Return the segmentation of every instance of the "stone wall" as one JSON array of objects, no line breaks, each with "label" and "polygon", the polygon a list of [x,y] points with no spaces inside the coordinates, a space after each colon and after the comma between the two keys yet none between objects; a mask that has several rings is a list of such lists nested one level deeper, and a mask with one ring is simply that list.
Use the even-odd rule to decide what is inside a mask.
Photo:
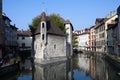
[{"label": "stone wall", "polygon": [[48,43],[46,47],[47,51],[46,53],[46,57],[49,57],[47,58],[51,57],[55,57],[66,56],[66,42],[65,37],[52,35],[48,35]]},{"label": "stone wall", "polygon": [[41,38],[40,35],[36,35],[35,40],[34,46],[35,52],[35,61],[38,63],[40,63],[41,60],[50,60],[48,59],[59,58],[57,59],[64,57],[62,58],[66,57],[66,37],[65,36],[61,36],[53,35],[48,34],[47,37],[47,44],[43,44],[43,43],[40,38]]}]

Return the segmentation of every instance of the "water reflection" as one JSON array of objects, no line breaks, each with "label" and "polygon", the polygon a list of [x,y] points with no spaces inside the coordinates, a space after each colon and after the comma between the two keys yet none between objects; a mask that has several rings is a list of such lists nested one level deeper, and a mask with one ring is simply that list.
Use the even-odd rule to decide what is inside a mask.
[{"label": "water reflection", "polygon": [[12,74],[7,75],[5,76],[10,76],[3,79],[0,78],[0,80],[120,80],[120,76],[117,75],[118,71],[119,73],[120,71],[115,68],[115,67],[110,64],[109,64],[103,59],[97,56],[92,57],[94,56],[84,55],[82,54],[77,57],[79,58],[75,58],[65,61],[59,62],[43,65],[38,64],[36,65],[33,64],[32,67],[33,65],[32,71],[24,71],[23,69],[23,71],[16,74],[15,72],[16,75]]},{"label": "water reflection", "polygon": [[71,76],[72,71],[71,73],[71,67],[70,62],[66,61],[63,62],[59,62],[50,64],[42,65],[35,65],[34,78],[34,80],[70,80]]},{"label": "water reflection", "polygon": [[96,57],[81,54],[80,56],[79,54],[78,61],[78,68],[73,70],[74,74],[73,75],[74,80],[80,80],[78,79],[83,80],[120,80],[120,77],[116,75],[118,70],[114,70],[116,69],[101,58],[97,56],[94,56]]}]

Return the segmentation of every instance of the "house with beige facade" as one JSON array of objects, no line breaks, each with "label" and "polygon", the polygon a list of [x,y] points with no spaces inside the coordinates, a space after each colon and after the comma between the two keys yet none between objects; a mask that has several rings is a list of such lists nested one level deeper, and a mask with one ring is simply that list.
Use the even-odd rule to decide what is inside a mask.
[{"label": "house with beige facade", "polygon": [[95,29],[96,39],[96,51],[101,52],[107,51],[106,50],[106,45],[108,44],[105,44],[105,18],[97,18],[96,21]]},{"label": "house with beige facade", "polygon": [[90,27],[89,42],[89,46],[91,51],[96,51],[96,46],[95,48],[96,44],[95,38],[96,40],[95,35],[95,26],[94,26]]}]

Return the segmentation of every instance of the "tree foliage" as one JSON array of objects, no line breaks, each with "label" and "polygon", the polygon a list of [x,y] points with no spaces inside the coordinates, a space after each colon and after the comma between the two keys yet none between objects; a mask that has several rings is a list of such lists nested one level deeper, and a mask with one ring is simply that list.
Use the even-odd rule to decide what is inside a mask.
[{"label": "tree foliage", "polygon": [[65,32],[64,21],[64,19],[58,14],[52,14],[49,16],[52,21],[64,32]]},{"label": "tree foliage", "polygon": [[73,48],[77,48],[78,46],[77,35],[75,33],[73,36]]},{"label": "tree foliage", "polygon": [[[55,13],[51,14],[50,14],[49,18],[60,28],[63,32],[65,32],[64,21],[64,19],[58,14],[53,14]],[[39,25],[40,24],[41,16],[39,16],[35,17],[32,21],[31,25],[29,25],[29,27],[32,33],[34,33],[36,29]]]}]

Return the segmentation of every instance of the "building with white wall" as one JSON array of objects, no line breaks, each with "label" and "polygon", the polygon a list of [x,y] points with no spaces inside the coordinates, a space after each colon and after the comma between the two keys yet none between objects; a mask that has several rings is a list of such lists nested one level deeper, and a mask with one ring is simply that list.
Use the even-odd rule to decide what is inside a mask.
[{"label": "building with white wall", "polygon": [[17,40],[18,46],[20,51],[27,50],[31,50],[32,46],[32,40],[31,31],[29,30],[20,30],[18,31],[17,32]]},{"label": "building with white wall", "polygon": [[66,59],[66,36],[63,31],[60,30],[52,21],[48,16],[47,17],[44,11],[41,15],[41,20],[40,24],[37,28],[34,34],[35,38],[34,44],[35,60],[36,63],[40,63],[44,61],[48,61],[56,59]]},{"label": "building with white wall", "polygon": [[89,38],[90,30],[88,29],[86,29],[82,30],[78,30],[73,32],[77,34],[78,46],[78,50],[89,50],[90,49],[89,46]]},{"label": "building with white wall", "polygon": [[73,33],[72,35],[73,31],[73,27],[70,21],[68,20],[66,20],[65,23],[66,32],[67,40],[66,38],[67,48],[67,56],[71,57],[73,54],[73,39],[72,41],[73,37]]}]

